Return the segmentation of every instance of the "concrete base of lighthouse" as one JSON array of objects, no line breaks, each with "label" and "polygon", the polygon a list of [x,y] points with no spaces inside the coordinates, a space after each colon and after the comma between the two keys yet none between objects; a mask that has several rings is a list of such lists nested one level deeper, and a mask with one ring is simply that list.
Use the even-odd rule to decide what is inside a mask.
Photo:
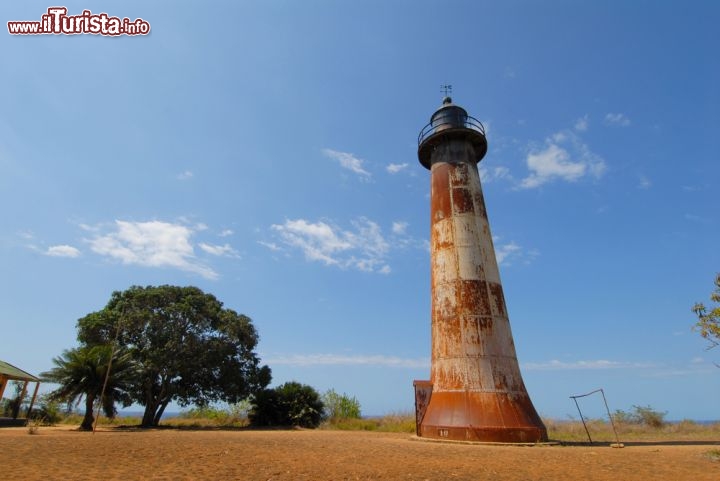
[{"label": "concrete base of lighthouse", "polygon": [[527,395],[507,393],[451,392],[434,392],[418,426],[417,433],[419,437],[460,441],[504,443],[533,443],[544,442],[548,440],[546,428],[536,413]]}]

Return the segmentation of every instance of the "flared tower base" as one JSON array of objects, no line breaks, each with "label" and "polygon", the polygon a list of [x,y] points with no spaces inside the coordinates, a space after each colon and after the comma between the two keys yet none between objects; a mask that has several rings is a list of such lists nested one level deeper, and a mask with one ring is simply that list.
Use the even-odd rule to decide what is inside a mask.
[{"label": "flared tower base", "polygon": [[527,395],[507,393],[463,392],[433,392],[429,403],[419,422],[417,433],[420,437],[461,441],[515,443],[529,443],[548,442],[547,431]]}]

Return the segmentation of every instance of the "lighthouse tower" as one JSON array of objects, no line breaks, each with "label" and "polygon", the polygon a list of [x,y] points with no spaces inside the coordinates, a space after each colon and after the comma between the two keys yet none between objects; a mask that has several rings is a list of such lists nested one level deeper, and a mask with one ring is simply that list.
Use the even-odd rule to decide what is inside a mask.
[{"label": "lighthouse tower", "polygon": [[421,437],[456,440],[517,443],[547,441],[546,429],[533,406],[523,382],[517,359],[477,167],[488,150],[484,126],[446,96],[442,104],[419,135],[418,157],[421,164],[431,171],[431,326],[432,344],[430,381],[415,381],[417,425],[417,434]]}]

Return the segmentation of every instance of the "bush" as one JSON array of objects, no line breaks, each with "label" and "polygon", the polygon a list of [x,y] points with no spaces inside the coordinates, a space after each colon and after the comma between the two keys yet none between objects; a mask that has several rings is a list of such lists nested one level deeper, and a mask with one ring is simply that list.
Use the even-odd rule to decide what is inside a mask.
[{"label": "bush", "polygon": [[622,410],[616,410],[612,415],[612,419],[614,423],[619,424],[634,424],[635,420],[632,415],[626,411]]},{"label": "bush", "polygon": [[316,428],[324,420],[324,405],[317,391],[310,386],[301,384],[293,381],[284,384],[274,389],[266,389],[259,392],[251,399],[252,407],[248,417],[252,426],[297,426],[309,428]]},{"label": "bush", "polygon": [[322,400],[325,406],[325,416],[331,420],[346,419],[357,419],[361,418],[361,409],[359,401],[354,396],[350,397],[344,393],[341,395],[331,389],[326,392],[322,397]]},{"label": "bush", "polygon": [[179,416],[175,418],[164,420],[164,424],[180,427],[186,427],[190,426],[201,427],[215,426],[224,427],[243,427],[248,425],[248,412],[250,408],[250,400],[242,400],[237,403],[228,405],[224,408],[206,405],[204,406],[196,406],[186,411],[181,412]]},{"label": "bush", "polygon": [[660,412],[653,409],[649,406],[644,407],[638,406],[633,406],[635,411],[634,416],[640,424],[643,424],[655,428],[660,428],[664,426],[665,422],[664,418],[668,412]]},{"label": "bush", "polygon": [[33,408],[30,418],[47,425],[51,425],[60,422],[63,418],[64,413],[63,412],[61,403],[51,398],[49,394],[44,394],[39,398],[37,407]]},{"label": "bush", "polygon": [[[4,417],[18,418],[21,412],[23,406],[28,400],[30,396],[26,393],[25,397],[21,397],[24,382],[18,381],[11,381],[7,384],[7,388],[12,386],[12,391],[14,391],[14,397],[2,399],[2,406],[0,406],[0,414]],[[11,392],[8,389],[6,393]]]},{"label": "bush", "polygon": [[416,429],[416,420],[414,412],[397,412],[387,414],[381,417],[363,418],[344,418],[330,419],[328,423],[324,424],[322,428],[329,429],[341,430],[362,431],[395,432],[404,433],[414,433]]},{"label": "bush", "polygon": [[184,419],[199,419],[223,422],[227,419],[229,414],[228,411],[212,406],[197,406],[180,413],[180,417]]},{"label": "bush", "polygon": [[666,423],[664,419],[667,413],[668,412],[660,412],[649,406],[645,406],[645,407],[633,405],[633,412],[628,412],[621,410],[616,410],[612,416],[614,422],[620,424],[627,424],[644,425],[649,427],[658,428],[663,427]]}]

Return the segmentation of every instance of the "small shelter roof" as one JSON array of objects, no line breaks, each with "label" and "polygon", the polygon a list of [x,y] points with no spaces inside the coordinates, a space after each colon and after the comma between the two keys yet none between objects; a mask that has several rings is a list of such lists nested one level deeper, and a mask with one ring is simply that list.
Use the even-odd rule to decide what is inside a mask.
[{"label": "small shelter roof", "polygon": [[7,379],[14,380],[19,380],[37,382],[42,381],[37,377],[32,375],[6,362],[0,360],[0,375]]}]

